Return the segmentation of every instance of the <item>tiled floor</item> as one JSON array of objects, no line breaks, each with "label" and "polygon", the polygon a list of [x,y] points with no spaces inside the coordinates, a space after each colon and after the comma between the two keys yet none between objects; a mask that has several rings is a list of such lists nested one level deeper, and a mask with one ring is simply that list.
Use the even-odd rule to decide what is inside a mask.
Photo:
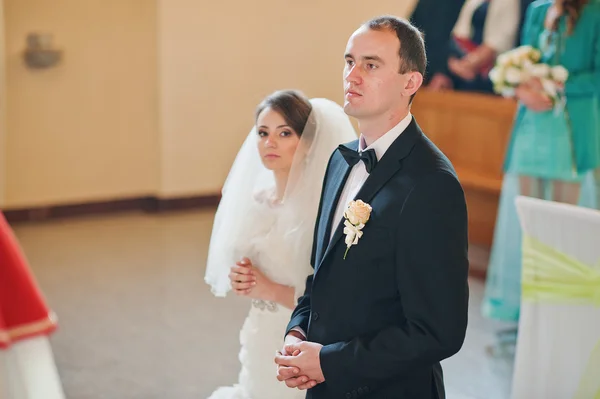
[{"label": "tiled floor", "polygon": [[[60,328],[52,340],[58,366],[68,397],[72,399],[169,399],[206,398],[216,386],[233,383],[238,373],[238,333],[250,304],[241,298],[215,299],[203,282],[204,264],[213,215],[213,211],[176,213],[156,216],[132,214],[18,226],[16,231],[48,301],[59,316]],[[506,327],[481,318],[479,310],[483,287],[480,281],[472,281],[470,322],[466,342],[459,354],[444,362],[448,399],[509,399],[512,362],[510,358],[491,358],[486,353],[486,346],[494,343],[494,332]]]}]

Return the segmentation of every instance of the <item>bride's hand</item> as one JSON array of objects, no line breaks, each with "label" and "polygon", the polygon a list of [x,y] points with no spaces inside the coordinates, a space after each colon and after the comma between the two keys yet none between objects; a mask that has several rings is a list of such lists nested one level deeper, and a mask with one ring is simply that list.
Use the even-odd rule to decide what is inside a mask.
[{"label": "bride's hand", "polygon": [[231,272],[229,276],[235,293],[241,296],[245,296],[256,299],[273,300],[275,284],[269,279],[247,258],[243,258],[241,261],[237,262],[235,266],[231,268]]},{"label": "bride's hand", "polygon": [[247,258],[243,258],[242,260],[236,263],[236,266],[231,267],[229,276],[233,290],[236,295],[245,296],[249,294],[252,289],[256,284],[256,278],[252,271],[252,265],[251,261]]},{"label": "bride's hand", "polygon": [[533,111],[538,112],[543,112],[552,109],[553,104],[551,99],[547,95],[542,92],[536,90],[527,85],[519,86],[515,91],[516,98],[522,102],[525,106]]},{"label": "bride's hand", "polygon": [[276,284],[264,275],[261,270],[253,265],[250,265],[251,272],[255,279],[254,284],[250,289],[248,294],[245,294],[249,297],[255,299],[259,299],[271,301],[276,301]]}]

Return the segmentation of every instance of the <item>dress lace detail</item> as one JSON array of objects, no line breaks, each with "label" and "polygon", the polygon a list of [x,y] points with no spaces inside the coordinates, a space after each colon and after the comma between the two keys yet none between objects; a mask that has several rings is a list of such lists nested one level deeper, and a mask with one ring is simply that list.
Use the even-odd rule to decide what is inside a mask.
[{"label": "dress lace detail", "polygon": [[[273,361],[275,352],[281,349],[286,326],[290,319],[292,310],[288,309],[283,306],[262,301],[254,301],[240,333],[241,348],[239,355],[241,366],[238,383],[232,386],[218,388],[208,399],[305,399],[305,392],[290,388],[276,379],[276,366]],[[306,243],[310,244],[311,237],[297,237],[306,242],[298,243],[289,236],[294,226],[284,229],[278,221],[278,204],[269,193],[261,193],[255,197],[256,205],[253,210],[253,218],[257,223],[250,223],[253,231],[247,235],[248,241],[235,251],[238,258],[246,256],[269,278],[277,283],[292,286],[298,291],[303,291],[306,278],[312,271],[309,262],[310,250],[306,251],[305,256],[298,256],[294,259],[289,255],[297,253],[299,248],[304,253]]]}]

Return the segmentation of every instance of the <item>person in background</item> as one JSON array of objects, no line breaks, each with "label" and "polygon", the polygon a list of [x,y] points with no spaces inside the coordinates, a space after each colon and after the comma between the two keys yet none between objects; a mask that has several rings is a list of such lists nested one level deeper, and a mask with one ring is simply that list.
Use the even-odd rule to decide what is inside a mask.
[{"label": "person in background", "polygon": [[448,44],[447,73],[440,72],[432,77],[428,88],[432,90],[455,90],[493,93],[493,87],[488,75],[495,62],[497,55],[514,47],[519,29],[520,17],[520,0],[467,0],[461,10]]},{"label": "person in background", "polygon": [[[600,164],[600,0],[539,0],[533,2],[527,10],[522,36],[522,44],[532,46],[541,52],[541,62],[552,66],[561,65],[568,70],[569,75],[564,86],[565,108],[556,109],[549,98],[544,94],[540,81],[535,78],[520,85],[514,93],[519,103],[505,162],[505,175],[500,200],[482,310],[485,316],[493,319],[518,322],[521,299],[521,231],[514,201],[518,194],[593,208],[599,208],[598,187]],[[516,337],[513,330],[510,334],[502,334],[500,343],[513,344]]]},{"label": "person in background", "polygon": [[426,51],[428,62],[424,79],[424,85],[428,85],[432,77],[440,74],[447,75],[448,71],[447,67],[449,55],[449,48],[447,44],[452,31],[465,0],[419,0],[409,19],[413,25],[419,29],[424,34]]},{"label": "person in background", "polygon": [[522,31],[524,26],[526,11],[529,6],[534,0],[520,0],[520,17],[518,33],[517,38],[516,36],[515,47],[521,46],[522,42]]}]

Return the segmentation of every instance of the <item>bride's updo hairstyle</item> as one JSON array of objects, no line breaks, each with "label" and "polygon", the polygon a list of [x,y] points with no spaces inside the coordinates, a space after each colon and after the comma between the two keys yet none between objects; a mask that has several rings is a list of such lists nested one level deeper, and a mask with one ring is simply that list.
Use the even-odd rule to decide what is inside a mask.
[{"label": "bride's updo hairstyle", "polygon": [[301,92],[294,90],[281,90],[273,93],[264,99],[257,107],[255,115],[255,121],[266,108],[270,108],[280,114],[285,120],[288,125],[295,131],[298,136],[301,136],[313,107],[310,102]]}]

